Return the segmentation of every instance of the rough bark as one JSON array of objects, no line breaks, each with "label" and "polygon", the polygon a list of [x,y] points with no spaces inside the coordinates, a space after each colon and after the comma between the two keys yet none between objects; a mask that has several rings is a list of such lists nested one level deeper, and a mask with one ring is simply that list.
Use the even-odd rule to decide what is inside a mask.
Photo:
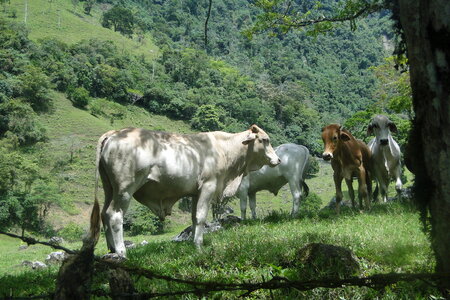
[{"label": "rough bark", "polygon": [[[410,68],[411,84],[413,91],[413,102],[415,117],[412,133],[409,142],[409,160],[416,177],[415,181],[420,203],[429,220],[431,227],[430,233],[432,246],[437,260],[436,271],[441,272],[450,272],[450,97],[450,0],[399,0],[399,11],[400,23],[404,31]],[[450,283],[444,283],[448,288]]]}]

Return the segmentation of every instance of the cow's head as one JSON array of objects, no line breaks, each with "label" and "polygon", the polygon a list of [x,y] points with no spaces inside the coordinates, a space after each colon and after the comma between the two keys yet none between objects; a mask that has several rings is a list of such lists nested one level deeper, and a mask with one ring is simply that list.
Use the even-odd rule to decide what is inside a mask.
[{"label": "cow's head", "polygon": [[281,161],[279,157],[276,154],[272,146],[271,146],[269,137],[262,129],[253,124],[247,132],[248,133],[244,141],[242,141],[243,144],[248,146],[247,155],[248,153],[247,160],[248,170],[252,171],[260,169],[264,165],[268,165],[272,167],[278,165]]},{"label": "cow's head", "polygon": [[395,124],[385,116],[383,115],[376,115],[368,125],[367,134],[371,135],[375,134],[376,138],[376,142],[383,146],[385,146],[389,144],[389,138],[390,132],[394,132],[395,133],[397,132],[397,128]]},{"label": "cow's head", "polygon": [[339,142],[349,141],[351,138],[348,132],[342,130],[342,126],[338,124],[331,124],[327,126],[322,128],[322,138],[324,145],[324,151],[322,155],[323,159],[327,161],[331,160],[333,158],[333,154],[336,149]]}]

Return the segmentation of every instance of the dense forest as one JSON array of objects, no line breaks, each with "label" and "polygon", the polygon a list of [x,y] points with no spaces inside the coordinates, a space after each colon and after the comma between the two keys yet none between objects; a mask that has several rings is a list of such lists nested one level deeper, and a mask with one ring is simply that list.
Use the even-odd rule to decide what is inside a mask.
[{"label": "dense forest", "polygon": [[[357,137],[366,139],[365,127],[374,112],[388,113],[398,126],[400,145],[404,145],[411,115],[411,99],[407,73],[398,73],[393,68],[393,59],[387,59],[393,50],[391,22],[387,13],[378,13],[356,23],[357,30],[345,23],[321,36],[311,32],[294,32],[250,35],[248,30],[255,24],[259,10],[247,1],[214,1],[208,25],[207,42],[205,46],[204,24],[208,7],[207,1],[90,1],[72,1],[74,7],[82,6],[84,14],[89,15],[93,7],[102,13],[99,21],[102,26],[121,33],[127,38],[141,42],[152,37],[159,49],[156,59],[123,51],[120,46],[111,41],[92,39],[69,44],[55,38],[46,38],[33,41],[28,38],[27,26],[20,21],[10,3],[3,1],[3,13],[0,19],[0,145],[0,194],[4,202],[0,216],[2,224],[7,226],[21,222],[21,228],[46,228],[42,224],[51,205],[61,205],[54,174],[59,167],[48,168],[49,158],[37,146],[48,141],[46,129],[36,116],[52,113],[54,102],[52,91],[64,92],[75,107],[89,111],[93,115],[119,120],[124,113],[120,105],[141,107],[150,112],[186,122],[196,131],[222,130],[233,132],[241,131],[255,122],[270,134],[274,145],[290,142],[306,145],[315,156],[321,154],[320,128],[331,121],[345,124]],[[306,13],[314,7],[310,1],[297,1],[296,6]],[[335,1],[324,1],[320,10],[325,12],[333,8]],[[22,218],[35,213],[36,218]]]}]

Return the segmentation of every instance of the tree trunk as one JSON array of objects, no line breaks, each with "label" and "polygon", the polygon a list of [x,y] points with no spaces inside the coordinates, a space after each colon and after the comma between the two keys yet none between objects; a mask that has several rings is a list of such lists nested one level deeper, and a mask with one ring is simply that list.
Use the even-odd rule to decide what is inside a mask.
[{"label": "tree trunk", "polygon": [[[413,103],[415,114],[412,133],[409,142],[409,160],[416,177],[415,182],[418,200],[422,206],[425,217],[430,216],[431,233],[431,243],[437,260],[436,271],[443,272],[450,272],[450,97],[450,0],[399,0],[399,15],[401,25],[404,31],[410,68],[411,84],[413,92]],[[442,283],[449,287],[450,283]]]}]

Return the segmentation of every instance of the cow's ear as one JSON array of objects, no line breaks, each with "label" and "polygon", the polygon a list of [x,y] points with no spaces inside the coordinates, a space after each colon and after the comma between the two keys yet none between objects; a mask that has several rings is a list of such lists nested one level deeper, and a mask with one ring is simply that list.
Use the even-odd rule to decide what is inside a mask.
[{"label": "cow's ear", "polygon": [[247,137],[242,143],[242,144],[247,145],[251,142],[255,140],[257,137],[257,135],[253,133],[250,133]]},{"label": "cow's ear", "polygon": [[396,123],[390,122],[388,125],[389,128],[391,132],[397,133],[397,128],[395,124]]},{"label": "cow's ear", "polygon": [[258,126],[254,124],[254,126],[253,124],[250,128],[250,131],[253,133],[257,133],[259,132],[259,128]]},{"label": "cow's ear", "polygon": [[373,125],[371,122],[368,126],[367,131],[367,136],[369,136],[373,135]]},{"label": "cow's ear", "polygon": [[340,135],[340,139],[343,141],[348,141],[350,140],[350,136],[346,133],[345,132],[341,132]]}]

